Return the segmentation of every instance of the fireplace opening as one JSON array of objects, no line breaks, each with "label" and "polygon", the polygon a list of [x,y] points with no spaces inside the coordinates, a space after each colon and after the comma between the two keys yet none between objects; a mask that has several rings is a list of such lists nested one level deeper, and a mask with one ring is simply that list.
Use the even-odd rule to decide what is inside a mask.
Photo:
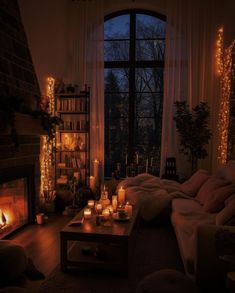
[{"label": "fireplace opening", "polygon": [[34,189],[34,165],[28,165],[12,168],[0,169],[0,239],[6,238],[13,233],[17,231],[26,225],[33,222],[35,216],[34,203],[34,199],[33,195],[35,194]]}]

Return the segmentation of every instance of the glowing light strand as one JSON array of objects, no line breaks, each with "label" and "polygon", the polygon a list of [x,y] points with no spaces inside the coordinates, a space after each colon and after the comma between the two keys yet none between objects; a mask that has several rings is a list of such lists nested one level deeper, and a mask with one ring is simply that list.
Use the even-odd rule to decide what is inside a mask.
[{"label": "glowing light strand", "polygon": [[218,34],[217,47],[219,44],[220,48],[217,51],[216,57],[218,68],[219,68],[218,72],[221,76],[220,83],[220,93],[221,97],[219,113],[219,120],[218,125],[219,135],[218,158],[219,163],[224,164],[226,163],[228,155],[228,136],[229,116],[231,88],[231,84],[232,62],[232,49],[235,43],[235,39],[232,43],[227,49],[223,49],[223,30],[219,29]]},{"label": "glowing light strand", "polygon": [[[41,180],[41,196],[44,197],[44,192],[46,191],[50,191],[54,189],[53,171],[54,159],[53,153],[55,144],[55,139],[49,140],[48,136],[46,135],[45,135],[41,137],[41,151],[40,158]],[[46,93],[48,100],[48,110],[49,114],[54,115],[55,113],[55,100],[54,93],[55,83],[55,79],[51,77],[47,77],[47,84]]]}]

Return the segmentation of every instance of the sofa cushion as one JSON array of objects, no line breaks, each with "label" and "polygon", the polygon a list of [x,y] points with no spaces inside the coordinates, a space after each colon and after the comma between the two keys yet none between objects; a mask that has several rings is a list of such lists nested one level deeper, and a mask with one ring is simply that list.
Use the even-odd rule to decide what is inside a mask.
[{"label": "sofa cushion", "polygon": [[230,182],[219,177],[215,176],[211,176],[202,186],[198,192],[196,196],[196,198],[200,203],[204,205],[207,202],[212,198],[215,191],[221,187],[228,185]]},{"label": "sofa cushion", "polygon": [[171,221],[174,228],[176,234],[179,247],[186,271],[191,274],[194,274],[195,260],[195,246],[196,234],[197,226],[201,224],[215,224],[215,214],[211,214],[199,211],[197,212],[195,211],[193,212],[189,210],[188,212],[172,212],[171,217]]},{"label": "sofa cushion", "polygon": [[234,222],[235,214],[235,199],[233,199],[216,215],[216,225],[229,225],[229,223]]},{"label": "sofa cushion", "polygon": [[200,203],[193,199],[175,198],[173,199],[172,200],[172,211],[175,212],[188,212],[190,213],[199,211],[202,209],[202,205]]},{"label": "sofa cushion", "polygon": [[204,211],[212,213],[218,212],[225,207],[225,200],[233,194],[235,194],[235,184],[230,184],[228,185],[222,186],[222,187],[215,190],[207,200],[204,205],[203,208]]},{"label": "sofa cushion", "polygon": [[210,176],[209,172],[205,170],[201,169],[200,169],[191,176],[190,179],[181,184],[181,191],[188,195],[193,197],[196,196],[197,193],[203,184]]}]

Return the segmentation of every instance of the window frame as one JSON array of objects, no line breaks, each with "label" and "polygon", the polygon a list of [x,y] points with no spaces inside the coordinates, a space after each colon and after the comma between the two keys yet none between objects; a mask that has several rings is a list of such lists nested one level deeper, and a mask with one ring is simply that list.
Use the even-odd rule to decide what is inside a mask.
[{"label": "window frame", "polygon": [[[147,39],[140,38],[136,38],[136,14],[143,14],[155,17],[161,20],[166,22],[166,16],[157,12],[147,10],[143,9],[126,9],[109,14],[104,17],[104,22],[116,17],[127,14],[131,15],[130,16],[130,26],[129,39],[122,39],[124,38],[116,39],[104,39],[104,42],[109,41],[120,41],[125,40],[130,42],[129,49],[129,60],[119,61],[104,61],[104,69],[113,68],[125,68],[129,69],[129,101],[128,124],[128,140],[127,147],[128,163],[132,163],[135,153],[135,134],[133,130],[135,129],[135,119],[137,119],[135,103],[137,91],[135,85],[135,68],[164,68],[164,61],[148,60],[136,60],[136,42],[139,40],[164,40],[167,38],[145,38]],[[106,95],[109,92],[105,92]]]}]

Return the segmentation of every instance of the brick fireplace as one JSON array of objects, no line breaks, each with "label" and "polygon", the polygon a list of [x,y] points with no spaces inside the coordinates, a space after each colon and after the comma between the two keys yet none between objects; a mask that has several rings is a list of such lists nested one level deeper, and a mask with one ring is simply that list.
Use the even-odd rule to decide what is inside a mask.
[{"label": "brick fireplace", "polygon": [[[15,97],[21,100],[21,106],[14,116],[15,125],[19,146],[15,146],[11,134],[11,127],[5,123],[3,119],[0,119],[0,228],[4,226],[8,229],[7,225],[10,218],[14,218],[14,224],[17,229],[21,226],[34,220],[34,216],[37,209],[39,198],[40,174],[40,165],[39,161],[40,151],[40,135],[45,134],[38,120],[33,118],[24,111],[26,109],[36,110],[38,99],[41,95],[28,44],[27,39],[22,22],[19,8],[17,0],[1,0],[0,11],[0,40],[1,44],[0,55],[0,117],[11,115],[11,112],[8,113],[2,102],[15,101]],[[9,212],[8,210],[15,204],[17,205]],[[16,211],[22,208],[22,214]],[[13,216],[13,211],[17,212]]]},{"label": "brick fireplace", "polygon": [[4,168],[0,169],[0,239],[6,237],[21,228],[30,223],[34,222],[35,216],[35,207],[34,196],[35,192],[34,179],[34,165],[25,165],[12,168]]}]

